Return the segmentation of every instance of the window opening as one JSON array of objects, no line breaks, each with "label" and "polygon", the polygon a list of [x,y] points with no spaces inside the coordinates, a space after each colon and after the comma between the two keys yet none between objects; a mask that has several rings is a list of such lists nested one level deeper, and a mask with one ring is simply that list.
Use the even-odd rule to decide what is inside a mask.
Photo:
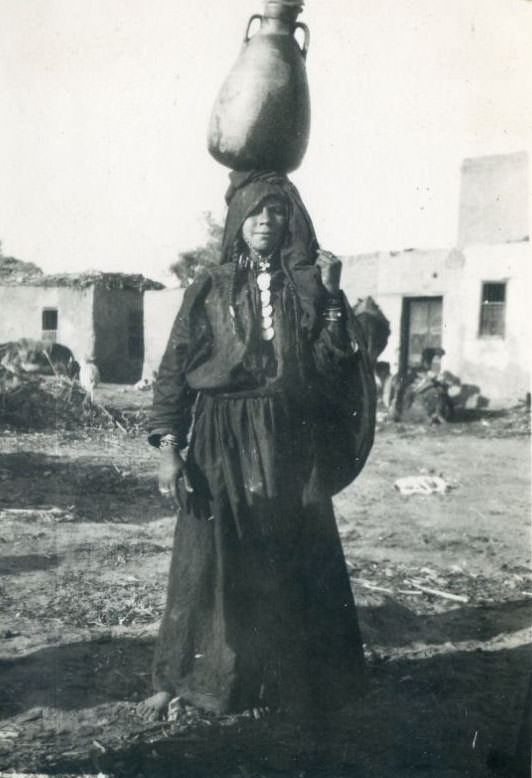
[{"label": "window opening", "polygon": [[42,333],[42,340],[49,342],[56,342],[58,326],[58,310],[54,308],[44,308],[42,311],[41,327]]},{"label": "window opening", "polygon": [[505,333],[506,283],[483,282],[482,287],[479,333],[479,337],[504,337]]}]

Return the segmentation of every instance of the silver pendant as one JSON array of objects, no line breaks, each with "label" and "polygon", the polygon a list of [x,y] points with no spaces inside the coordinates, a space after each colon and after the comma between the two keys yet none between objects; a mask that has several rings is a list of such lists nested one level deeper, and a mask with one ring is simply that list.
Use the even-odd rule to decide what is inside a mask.
[{"label": "silver pendant", "polygon": [[269,273],[265,272],[260,272],[257,277],[257,284],[258,288],[262,291],[269,290],[271,281],[271,277]]},{"label": "silver pendant", "polygon": [[269,327],[268,329],[263,330],[262,335],[262,339],[266,341],[269,341],[273,339],[274,335],[274,331],[273,327]]}]

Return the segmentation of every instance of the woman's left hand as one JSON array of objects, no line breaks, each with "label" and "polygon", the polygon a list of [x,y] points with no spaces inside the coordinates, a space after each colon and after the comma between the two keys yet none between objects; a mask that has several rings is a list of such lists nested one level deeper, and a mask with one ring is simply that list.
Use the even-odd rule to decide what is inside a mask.
[{"label": "woman's left hand", "polygon": [[336,295],[340,292],[340,280],[342,267],[342,263],[335,255],[330,252],[319,249],[316,264],[320,271],[322,282],[329,294]]}]

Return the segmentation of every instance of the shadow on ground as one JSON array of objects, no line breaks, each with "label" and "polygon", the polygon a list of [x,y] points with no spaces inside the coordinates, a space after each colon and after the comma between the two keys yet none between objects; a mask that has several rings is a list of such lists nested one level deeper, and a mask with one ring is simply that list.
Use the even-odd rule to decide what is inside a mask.
[{"label": "shadow on ground", "polygon": [[98,769],[125,778],[132,775],[154,778],[213,778],[232,775],[284,777],[379,778],[404,776],[462,778],[487,778],[488,774],[516,778],[516,774],[502,769],[488,773],[486,767],[492,752],[511,753],[515,750],[526,689],[529,650],[515,649],[488,654],[462,653],[425,660],[393,662],[371,670],[371,691],[356,711],[328,722],[319,719],[304,726],[274,718],[266,722],[242,722],[232,727],[211,726],[194,728],[169,738],[160,734],[81,760],[58,759],[53,765],[56,772],[72,772]]},{"label": "shadow on ground", "polygon": [[36,706],[57,708],[66,711],[90,708],[103,703],[140,698],[149,692],[151,658],[153,650],[153,641],[146,639],[106,639],[105,642],[81,642],[42,649],[20,659],[0,660],[0,717],[4,718],[16,715]]},{"label": "shadow on ground", "polygon": [[47,570],[56,567],[60,562],[60,557],[55,554],[28,554],[24,555],[4,556],[0,557],[0,575],[14,575],[43,570]]},{"label": "shadow on ground", "polygon": [[390,597],[382,606],[373,608],[359,608],[362,632],[368,645],[377,644],[384,647],[391,646],[397,647],[418,641],[428,643],[435,643],[471,641],[485,641],[505,632],[513,632],[532,626],[532,610],[530,598],[491,605],[469,606],[458,607],[443,613],[419,616],[411,610],[398,603]]},{"label": "shadow on ground", "polygon": [[72,508],[77,521],[98,522],[111,521],[115,523],[134,522],[143,522],[168,516],[170,507],[158,494],[156,486],[155,458],[150,468],[141,474],[116,467],[108,456],[97,461],[92,457],[80,457],[74,460],[37,452],[25,451],[1,455],[0,469],[5,478],[0,481],[0,502],[4,508],[36,508],[44,506],[54,506],[64,509]]},{"label": "shadow on ground", "polygon": [[[332,721],[321,720],[317,703],[315,721],[306,726],[274,717],[265,722],[242,721],[230,727],[214,722],[210,726],[192,727],[169,738],[163,727],[117,741],[103,753],[76,759],[57,755],[36,767],[57,773],[99,770],[118,776],[213,778],[217,776],[330,778],[406,778],[410,776],[448,778],[517,777],[503,761],[489,772],[486,767],[491,752],[512,753],[516,746],[531,663],[529,646],[495,651],[452,651],[425,659],[403,659],[370,664],[370,692],[350,711]],[[0,708],[3,716],[13,716],[37,705],[70,712],[125,700],[131,703],[148,693],[153,641],[144,639],[119,639],[108,642],[80,643],[45,649],[25,658],[0,662]],[[394,634],[396,646],[414,630],[428,638],[447,632],[449,641],[491,636],[494,627],[486,624],[482,609],[462,608],[440,616],[410,618],[406,632],[404,608],[387,606],[361,613],[363,624],[374,624],[374,636],[383,644],[387,634]],[[519,602],[489,609],[491,620],[506,629],[527,626],[531,619]],[[23,767],[14,755],[9,763],[2,762],[2,767]],[[107,732],[95,735],[101,741]]]}]

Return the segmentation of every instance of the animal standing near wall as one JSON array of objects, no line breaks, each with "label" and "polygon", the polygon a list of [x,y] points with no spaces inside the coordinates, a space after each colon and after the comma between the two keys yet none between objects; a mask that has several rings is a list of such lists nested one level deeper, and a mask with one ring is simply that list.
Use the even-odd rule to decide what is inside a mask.
[{"label": "animal standing near wall", "polygon": [[12,341],[0,344],[0,365],[10,373],[25,373],[45,375],[61,375],[73,379],[77,377],[79,366],[71,350],[67,347],[61,344],[23,338],[17,341]]},{"label": "animal standing near wall", "polygon": [[95,389],[100,382],[100,374],[97,366],[95,363],[94,358],[88,356],[88,358],[80,360],[79,381],[80,384],[85,391],[92,404],[94,401]]}]

